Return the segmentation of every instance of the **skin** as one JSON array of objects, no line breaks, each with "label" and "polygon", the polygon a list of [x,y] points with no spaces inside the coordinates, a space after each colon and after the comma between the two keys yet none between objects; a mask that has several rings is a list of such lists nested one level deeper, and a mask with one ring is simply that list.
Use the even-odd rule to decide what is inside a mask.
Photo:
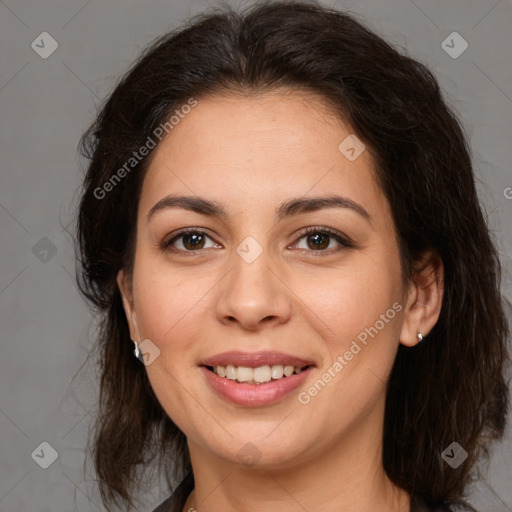
[{"label": "skin", "polygon": [[[424,254],[425,271],[403,286],[395,228],[389,206],[375,179],[373,162],[368,149],[351,162],[337,148],[353,130],[330,112],[322,98],[307,92],[281,90],[249,96],[227,95],[202,98],[156,149],[143,184],[138,211],[136,251],[133,277],[120,270],[118,280],[132,340],[150,339],[161,353],[145,370],[163,409],[187,436],[196,484],[183,510],[257,512],[268,511],[409,511],[410,496],[387,478],[382,465],[382,439],[386,384],[399,344],[416,345],[418,329],[426,336],[438,319],[442,298],[443,268],[434,254]],[[277,350],[314,361],[316,366],[299,391],[307,390],[345,352],[364,329],[373,325],[396,301],[403,307],[306,406],[298,401],[296,391],[275,405],[250,408],[232,404],[212,391],[198,366],[204,358],[229,350]],[[274,211],[281,204],[294,198],[327,196],[336,193],[357,202],[371,215],[369,221],[351,208],[325,208],[276,221]],[[227,211],[226,219],[211,217],[175,207],[158,212],[148,224],[146,217],[152,206],[169,193],[198,196],[221,203]],[[303,229],[309,226],[328,227],[349,237],[354,247],[347,247],[329,236],[323,249],[317,249]],[[165,250],[159,246],[185,227],[208,231],[201,249],[191,252],[190,237],[181,237]],[[247,236],[252,236],[262,248],[262,254],[250,265],[235,250]],[[261,456],[253,466],[245,465],[236,455],[248,441],[257,447]]]}]

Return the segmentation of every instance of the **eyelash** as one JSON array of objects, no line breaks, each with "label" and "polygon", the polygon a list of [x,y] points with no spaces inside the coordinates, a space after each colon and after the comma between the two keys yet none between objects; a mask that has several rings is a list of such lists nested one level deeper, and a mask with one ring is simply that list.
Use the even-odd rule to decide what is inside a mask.
[{"label": "eyelash", "polygon": [[[326,254],[330,255],[345,248],[353,248],[354,246],[350,239],[339,232],[329,228],[317,226],[313,226],[304,229],[298,236],[296,243],[297,243],[303,238],[311,234],[318,234],[327,235],[335,239],[335,240],[342,246],[334,249],[318,250],[298,249],[302,253],[308,253],[309,256],[316,257],[321,257]],[[161,245],[161,250],[169,252],[193,255],[205,249],[191,250],[186,250],[171,248],[173,243],[180,238],[190,234],[195,234],[204,235],[211,239],[213,238],[204,230],[193,228],[188,228],[182,230],[167,241],[164,241]]]}]

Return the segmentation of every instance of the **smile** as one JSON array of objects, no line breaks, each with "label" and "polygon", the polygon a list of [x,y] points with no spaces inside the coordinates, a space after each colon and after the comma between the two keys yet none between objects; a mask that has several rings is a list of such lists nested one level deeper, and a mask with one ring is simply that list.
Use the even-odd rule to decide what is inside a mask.
[{"label": "smile", "polygon": [[281,365],[281,364],[261,366],[254,368],[243,366],[237,366],[230,364],[226,366],[207,366],[208,369],[216,374],[220,377],[239,382],[256,385],[289,377],[294,374],[298,374],[302,371],[309,367],[309,365],[303,366]]}]

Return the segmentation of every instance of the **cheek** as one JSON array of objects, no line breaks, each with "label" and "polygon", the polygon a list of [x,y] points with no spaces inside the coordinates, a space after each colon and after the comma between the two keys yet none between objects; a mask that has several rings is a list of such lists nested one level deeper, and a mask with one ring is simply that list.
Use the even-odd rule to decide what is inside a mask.
[{"label": "cheek", "polygon": [[314,322],[318,330],[322,329],[326,333],[324,337],[331,361],[327,363],[327,367],[341,358],[342,371],[334,373],[339,376],[331,387],[332,399],[341,400],[345,407],[356,410],[364,403],[372,403],[381,393],[391,370],[397,352],[403,306],[401,302],[401,286],[399,278],[395,278],[396,273],[386,261],[373,258],[361,258],[358,265],[352,265],[349,272],[332,273],[329,286],[322,295],[313,293],[313,289],[309,290],[308,306],[315,314],[310,314],[310,322]]},{"label": "cheek", "polygon": [[152,262],[144,268],[141,258],[139,272],[134,275],[134,287],[137,283],[135,302],[138,322],[141,337],[148,339],[158,347],[160,354],[154,362],[146,367],[147,374],[152,387],[160,403],[167,414],[180,429],[188,434],[195,432],[195,425],[189,418],[205,414],[187,391],[189,381],[193,380],[191,372],[195,371],[198,356],[196,346],[205,330],[201,319],[205,320],[206,308],[210,308],[207,292],[213,285],[208,279],[190,275],[186,277]]},{"label": "cheek", "polygon": [[151,339],[155,344],[167,347],[172,340],[177,342],[183,337],[177,337],[176,333],[183,330],[187,319],[194,316],[197,310],[201,308],[208,291],[213,285],[212,276],[203,276],[197,273],[185,272],[171,268],[167,265],[156,262],[155,258],[146,264],[141,258],[139,267],[136,271],[134,278],[136,311],[140,331],[142,336]]},{"label": "cheek", "polygon": [[[403,308],[395,281],[387,278],[383,273],[369,274],[362,272],[352,274],[336,282],[332,280],[333,288],[322,300],[322,310],[318,315],[323,322],[315,321],[318,329],[322,322],[329,327],[328,335],[324,337],[330,358],[320,379],[333,383],[327,385],[328,391],[320,398],[318,408],[322,404],[326,407],[333,403],[339,404],[331,419],[333,428],[337,422],[350,422],[352,416],[346,412],[351,410],[356,417],[371,410],[382,395],[396,356],[401,322],[401,312]],[[336,375],[332,380],[329,372]]]},{"label": "cheek", "polygon": [[335,342],[345,342],[355,337],[366,328],[372,326],[400,297],[397,284],[391,277],[392,273],[382,265],[376,265],[374,261],[364,261],[361,257],[359,264],[329,272],[319,279],[305,280],[296,283],[294,287],[306,306],[303,313],[308,315],[311,321],[320,327],[322,323],[329,339]]}]

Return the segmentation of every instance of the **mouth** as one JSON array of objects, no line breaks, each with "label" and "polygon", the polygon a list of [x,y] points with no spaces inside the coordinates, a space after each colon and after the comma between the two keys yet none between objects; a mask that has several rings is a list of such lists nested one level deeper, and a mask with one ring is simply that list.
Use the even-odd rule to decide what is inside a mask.
[{"label": "mouth", "polygon": [[250,407],[258,407],[271,405],[279,402],[289,396],[306,382],[315,367],[315,363],[292,355],[270,351],[254,353],[230,351],[203,360],[199,366],[211,389],[224,399],[241,406]]},{"label": "mouth", "polygon": [[295,374],[298,374],[314,366],[309,364],[303,366],[283,365],[279,364],[275,365],[264,365],[253,368],[245,366],[237,366],[229,364],[225,366],[221,365],[213,366],[205,366],[205,368],[222,378],[251,385],[257,385],[288,378]]}]

